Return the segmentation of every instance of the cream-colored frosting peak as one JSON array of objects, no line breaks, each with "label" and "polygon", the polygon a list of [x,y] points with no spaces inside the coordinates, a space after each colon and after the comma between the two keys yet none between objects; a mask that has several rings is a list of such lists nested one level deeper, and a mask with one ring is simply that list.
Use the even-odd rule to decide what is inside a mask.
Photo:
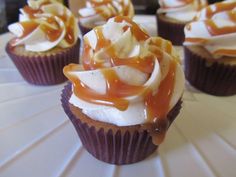
[{"label": "cream-colored frosting peak", "polygon": [[17,38],[10,44],[14,46],[19,45],[25,45],[25,49],[29,51],[40,52],[48,51],[56,46],[60,47],[65,48],[69,47],[73,45],[77,42],[78,28],[75,18],[71,11],[61,4],[53,0],[38,0],[40,1],[29,0],[28,5],[21,9],[20,10],[21,14],[19,16],[19,22],[17,22],[8,26],[9,31],[13,33]]},{"label": "cream-colored frosting peak", "polygon": [[130,18],[134,17],[134,9],[132,4],[130,0],[87,0],[86,3],[86,7],[83,8],[78,11],[80,16],[79,20],[81,24],[82,25],[88,28],[92,28],[96,26],[104,24],[109,18],[120,15],[122,16],[126,16]]},{"label": "cream-colored frosting peak", "polygon": [[202,46],[212,54],[215,59],[219,58],[223,56],[231,56],[235,57],[236,55],[236,0],[229,0],[222,2],[213,4],[203,9],[197,16],[197,20],[185,26],[185,40],[184,45],[197,45]]},{"label": "cream-colored frosting peak", "polygon": [[170,18],[175,19],[182,22],[188,22],[193,20],[199,10],[205,6],[206,6],[207,3],[206,0],[159,0],[160,7],[157,12],[161,14],[166,14],[164,15]]}]

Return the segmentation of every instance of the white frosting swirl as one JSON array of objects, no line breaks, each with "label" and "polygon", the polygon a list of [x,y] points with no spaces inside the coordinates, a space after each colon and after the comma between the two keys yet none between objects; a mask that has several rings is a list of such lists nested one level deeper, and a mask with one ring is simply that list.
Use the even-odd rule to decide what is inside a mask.
[{"label": "white frosting swirl", "polygon": [[134,9],[132,4],[130,0],[89,0],[87,1],[86,2],[86,7],[82,8],[78,12],[80,16],[79,20],[81,24],[82,25],[88,28],[92,28],[101,25],[105,24],[108,19],[112,17],[120,15],[123,16],[127,16],[131,19],[134,15]]},{"label": "white frosting swirl", "polygon": [[64,48],[67,48],[73,45],[77,42],[78,28],[75,18],[71,11],[61,4],[53,0],[38,0],[40,1],[29,0],[28,5],[21,9],[20,10],[21,14],[19,16],[19,22],[12,24],[8,26],[9,31],[16,35],[16,39],[10,44],[14,46],[19,45],[25,45],[25,49],[29,51],[38,52],[42,52],[47,51],[57,46]]},{"label": "white frosting swirl", "polygon": [[185,40],[184,45],[197,45],[202,46],[212,54],[215,59],[219,58],[223,56],[231,56],[235,57],[236,55],[236,14],[236,0],[229,0],[220,3],[216,3],[209,6],[203,9],[197,16],[197,20],[189,24],[185,28]]},{"label": "white frosting swirl", "polygon": [[182,22],[188,22],[193,20],[199,10],[207,4],[206,0],[159,0],[160,7],[157,12],[157,13],[161,14],[165,14],[165,16]]},{"label": "white frosting swirl", "polygon": [[[170,42],[158,37],[151,37],[133,22],[124,17],[116,17],[108,20],[105,25],[97,27],[84,36],[85,43],[83,57],[83,65],[78,65],[72,64],[65,67],[64,70],[65,75],[74,83],[73,93],[69,101],[73,105],[82,109],[84,113],[93,119],[121,126],[135,125],[149,122],[147,109],[146,94],[150,92],[152,96],[156,95],[164,89],[160,88],[169,76],[171,65],[175,64],[173,76],[173,89],[170,93],[171,98],[167,106],[168,111],[175,105],[182,95],[184,86],[184,76],[181,67],[177,61],[177,56]],[[128,102],[128,107],[118,107],[109,103],[109,98],[106,98],[107,95],[115,97],[115,101]],[[83,94],[85,93],[83,89],[89,90],[86,98],[91,92],[101,98],[94,101],[84,99]],[[124,90],[128,92],[131,90],[122,89],[127,86],[139,90],[133,94],[122,93]],[[124,84],[120,87],[112,86],[112,84],[116,85],[116,83],[120,84],[121,81]],[[75,83],[79,81],[81,85],[78,87]],[[113,76],[113,83],[108,79]],[[168,89],[164,91],[169,92]]]}]

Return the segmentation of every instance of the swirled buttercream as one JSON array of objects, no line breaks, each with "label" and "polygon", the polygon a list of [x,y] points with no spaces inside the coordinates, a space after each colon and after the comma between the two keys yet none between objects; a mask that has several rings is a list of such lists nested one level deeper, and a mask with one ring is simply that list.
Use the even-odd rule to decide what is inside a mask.
[{"label": "swirled buttercream", "polygon": [[158,37],[151,37],[141,28],[135,23],[127,17],[118,16],[108,20],[108,22],[102,26],[98,26],[84,36],[84,49],[82,59],[83,65],[70,64],[64,68],[64,73],[73,84],[73,93],[69,102],[75,106],[81,108],[85,114],[93,119],[121,126],[133,125],[145,123],[151,123],[158,119],[165,119],[168,113],[175,105],[182,96],[184,85],[184,76],[174,49],[170,42]]},{"label": "swirled buttercream", "polygon": [[86,7],[79,9],[79,13],[80,17],[79,20],[81,24],[82,25],[88,28],[92,28],[96,26],[104,24],[109,18],[120,15],[121,16],[126,16],[130,18],[134,17],[134,9],[132,4],[130,0],[90,0],[86,1]]},{"label": "swirled buttercream", "polygon": [[182,22],[188,22],[193,20],[199,10],[205,6],[207,5],[206,0],[159,0],[160,7],[157,12],[157,13],[161,14],[165,14],[165,16],[179,21]]},{"label": "swirled buttercream", "polygon": [[8,26],[9,31],[13,33],[17,37],[11,43],[12,46],[25,45],[25,49],[29,51],[38,52],[42,52],[47,51],[57,46],[64,48],[67,48],[73,45],[77,42],[78,29],[75,17],[71,12],[71,11],[61,4],[55,1],[51,0],[38,0],[40,1],[29,0],[28,5],[20,9],[21,14],[19,16],[19,22],[17,22]]},{"label": "swirled buttercream", "polygon": [[197,20],[185,26],[185,40],[184,45],[188,46],[189,45],[196,45],[204,47],[208,51],[210,52],[215,59],[219,58],[223,56],[236,57],[236,42],[235,44],[236,36],[236,0],[229,0],[222,2],[213,4],[203,9],[197,16]]}]

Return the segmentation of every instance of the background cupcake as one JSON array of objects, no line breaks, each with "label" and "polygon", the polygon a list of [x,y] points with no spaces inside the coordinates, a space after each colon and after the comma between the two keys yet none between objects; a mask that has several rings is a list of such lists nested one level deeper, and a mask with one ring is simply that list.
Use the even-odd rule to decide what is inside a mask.
[{"label": "background cupcake", "polygon": [[159,0],[160,7],[157,11],[156,18],[157,16],[157,25],[158,35],[164,38],[169,40],[175,45],[181,45],[184,41],[184,27],[188,22],[192,21],[199,10],[205,6],[207,5],[206,0],[192,0],[188,1],[170,0]]},{"label": "background cupcake", "polygon": [[127,164],[136,162],[142,160],[155,151],[158,146],[163,140],[167,129],[178,114],[181,107],[181,97],[183,92],[184,82],[184,76],[177,56],[170,42],[158,37],[151,37],[129,18],[119,16],[109,20],[105,25],[96,27],[84,36],[83,65],[70,64],[64,68],[64,72],[72,84],[65,87],[62,94],[62,106],[74,125],[84,146],[92,155],[101,160],[109,163],[120,164]]},{"label": "background cupcake", "polygon": [[37,1],[29,0],[28,5],[21,9],[20,8],[19,22],[12,24],[8,26],[9,31],[13,33],[16,37],[9,41],[6,47],[6,50],[8,54],[25,80],[32,84],[41,85],[51,85],[60,83],[66,80],[62,71],[64,66],[72,62],[78,63],[80,43],[77,36],[78,34],[78,29],[75,17],[73,15],[68,9],[61,4],[54,1],[43,0]]},{"label": "background cupcake", "polygon": [[104,24],[109,18],[120,15],[122,16],[126,16],[130,18],[134,17],[134,9],[132,4],[130,0],[87,0],[86,3],[86,7],[79,9],[79,26],[81,31],[83,35],[85,34],[96,26]]},{"label": "background cupcake", "polygon": [[235,12],[236,6],[236,0],[231,0],[229,1],[225,1],[221,3],[217,3],[209,6],[201,11],[198,16],[197,20],[189,24],[185,27],[185,35],[186,37],[184,45],[185,55],[185,74],[187,79],[192,85],[201,90],[208,93],[215,95],[231,95],[236,94],[236,24]]}]

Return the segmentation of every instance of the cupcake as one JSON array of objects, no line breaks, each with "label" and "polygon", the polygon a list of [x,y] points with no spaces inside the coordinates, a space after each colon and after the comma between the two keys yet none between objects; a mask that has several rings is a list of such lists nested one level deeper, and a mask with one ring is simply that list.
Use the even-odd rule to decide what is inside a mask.
[{"label": "cupcake", "polygon": [[61,4],[54,1],[44,0],[37,1],[29,0],[28,5],[20,9],[19,22],[12,24],[8,26],[9,31],[13,33],[16,36],[8,42],[6,47],[6,51],[25,80],[31,84],[40,85],[52,85],[61,83],[67,80],[63,73],[63,67],[71,62],[78,63],[79,59],[79,54],[80,42],[77,37],[78,33],[78,28],[76,20],[72,13],[65,7]]},{"label": "cupcake", "polygon": [[98,159],[105,162],[115,164],[128,164],[137,162],[142,160],[154,152],[163,140],[168,128],[178,114],[181,108],[181,98],[183,93],[184,83],[184,75],[180,65],[178,57],[170,42],[158,37],[151,37],[128,17],[118,16],[108,20],[108,22],[102,26],[98,26],[84,36],[84,50],[82,55],[83,65],[71,64],[64,68],[64,73],[71,82],[64,88],[61,99],[64,110],[72,122],[84,146],[88,152]]},{"label": "cupcake", "polygon": [[185,62],[185,74],[188,81],[194,86],[202,91],[213,95],[224,96],[236,94],[236,20],[235,16],[236,2],[235,0],[231,0],[218,3],[214,4],[207,7],[202,10],[197,17],[197,21],[192,22],[185,27],[185,36],[186,36],[184,44]]},{"label": "cupcake", "polygon": [[159,0],[159,3],[160,7],[157,11],[156,17],[157,21],[157,28],[158,34],[159,36],[171,41],[174,45],[181,45],[184,41],[184,26],[188,23],[192,21],[199,10],[205,6],[206,6],[206,1],[204,0],[195,0],[185,1],[173,0],[175,1],[169,0]]},{"label": "cupcake", "polygon": [[83,35],[85,34],[94,28],[94,27],[105,24],[108,19],[118,15],[125,16],[130,17],[128,18],[133,18],[134,14],[134,9],[132,4],[130,0],[87,0],[86,3],[86,7],[79,9],[78,14],[79,12],[79,27],[82,34]]}]

